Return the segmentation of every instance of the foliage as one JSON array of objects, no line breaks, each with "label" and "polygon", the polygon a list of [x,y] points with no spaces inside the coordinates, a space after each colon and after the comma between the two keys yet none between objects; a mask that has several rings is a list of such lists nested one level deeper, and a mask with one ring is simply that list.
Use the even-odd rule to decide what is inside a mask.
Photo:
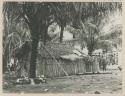
[{"label": "foliage", "polygon": [[[104,27],[105,24],[107,24],[110,18],[108,18],[109,16],[109,14],[113,14],[113,12],[118,11],[116,10],[121,11],[121,3],[107,3],[101,2],[103,3],[99,2],[95,3],[91,2],[93,3],[75,3],[74,6],[74,12],[73,16],[76,18],[77,16],[77,19],[74,19],[73,26],[74,27],[81,30],[79,30],[79,35],[81,43],[81,47],[83,48],[83,47],[87,46],[88,52],[89,50],[89,55],[91,55],[94,50],[99,48],[106,49],[106,50],[112,47],[111,45],[117,45],[112,43],[115,43],[116,41],[111,40],[111,37],[115,37],[114,38],[119,34],[116,30],[112,32],[110,31],[112,30],[109,30],[109,34],[105,35],[101,32],[103,27]],[[103,37],[105,38],[102,38]],[[110,38],[107,38],[108,37]]]},{"label": "foliage", "polygon": [[4,13],[5,18],[4,19],[4,23],[3,38],[3,64],[6,66],[7,63],[10,63],[10,59],[13,57],[14,59],[13,54],[14,56],[14,51],[15,49],[20,47],[25,41],[30,40],[30,36],[31,38],[29,31],[29,29],[26,23],[22,20],[20,20],[16,21],[11,19],[13,18],[7,18],[7,17]]},{"label": "foliage", "polygon": [[64,27],[67,27],[65,26],[71,22],[71,14],[70,13],[72,4],[68,2],[59,2],[57,3],[53,3],[51,4],[52,10],[54,14],[54,21],[58,23],[57,24],[61,27],[60,38],[60,42],[62,42],[63,35]]},{"label": "foliage", "polygon": [[[90,55],[91,55],[93,50],[95,50],[95,48],[99,43],[96,42],[100,40],[100,30],[102,26],[103,28],[103,24],[101,21],[103,18],[107,16],[107,12],[111,12],[117,9],[121,10],[121,3],[116,2],[110,3],[112,2],[93,2],[89,3],[85,2],[84,3],[80,2],[31,2],[4,2],[3,5],[3,11],[5,23],[4,28],[5,26],[3,40],[4,41],[3,45],[4,49],[3,54],[6,59],[7,54],[10,53],[10,49],[13,54],[13,50],[27,40],[27,39],[31,41],[31,50],[30,71],[30,77],[35,79],[36,75],[36,64],[38,43],[41,39],[44,44],[46,44],[47,38],[49,38],[48,31],[48,27],[54,22],[56,22],[61,28],[60,38],[60,42],[62,42],[63,32],[66,25],[71,25],[75,28],[80,30],[79,31],[81,42],[82,47],[87,45]],[[7,56],[10,57],[12,56]]]}]

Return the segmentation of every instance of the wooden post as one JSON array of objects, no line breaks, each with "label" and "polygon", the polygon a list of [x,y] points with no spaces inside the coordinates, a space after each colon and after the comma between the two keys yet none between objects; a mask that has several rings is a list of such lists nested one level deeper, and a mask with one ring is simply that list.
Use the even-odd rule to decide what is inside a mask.
[{"label": "wooden post", "polygon": [[44,69],[44,75],[46,78],[46,66],[47,62],[45,58]]}]

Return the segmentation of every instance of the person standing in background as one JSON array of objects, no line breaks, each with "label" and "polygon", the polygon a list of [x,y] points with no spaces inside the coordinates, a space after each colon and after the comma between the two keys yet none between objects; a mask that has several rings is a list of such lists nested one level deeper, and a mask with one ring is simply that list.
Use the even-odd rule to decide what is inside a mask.
[{"label": "person standing in background", "polygon": [[106,56],[106,52],[104,51],[103,50],[103,54],[101,62],[103,71],[106,71],[106,69],[108,62]]},{"label": "person standing in background", "polygon": [[98,58],[96,56],[92,56],[92,69],[93,75],[95,73],[99,73],[100,67],[99,69],[99,65]]}]

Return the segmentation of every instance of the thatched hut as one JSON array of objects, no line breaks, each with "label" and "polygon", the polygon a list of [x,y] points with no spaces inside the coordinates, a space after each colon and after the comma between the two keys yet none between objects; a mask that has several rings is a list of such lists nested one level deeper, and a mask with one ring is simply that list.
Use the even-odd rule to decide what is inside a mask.
[{"label": "thatched hut", "polygon": [[51,43],[44,45],[41,43],[39,49],[38,56],[37,69],[38,67],[37,71],[37,75],[45,75],[47,77],[56,77],[68,75],[73,75],[77,74],[82,73],[82,74],[86,72],[85,62],[84,61],[83,57],[78,56],[73,53],[74,47],[72,45],[64,43]]},{"label": "thatched hut", "polygon": [[[87,61],[87,57],[81,57],[76,54],[74,54],[74,47],[72,43],[47,43],[45,46],[41,41],[39,44],[38,50],[37,67],[37,71],[36,69],[37,76],[45,75],[43,76],[48,77],[55,77],[66,76],[70,75],[83,74],[87,72],[92,72],[92,64],[88,62],[85,61]],[[30,57],[30,53],[32,52],[27,51],[26,50],[26,54],[28,52],[28,54],[27,55],[23,54],[24,55],[20,57],[22,58],[18,58],[18,65],[21,65],[18,67],[22,69],[20,70],[18,70],[19,76],[24,75],[25,77],[26,73],[28,75]],[[16,56],[16,57],[20,56],[20,54]],[[25,49],[26,48],[21,48],[21,49]],[[29,48],[29,47],[27,48],[28,50]],[[24,46],[23,44],[22,46]],[[21,52],[20,50],[19,52]]]}]

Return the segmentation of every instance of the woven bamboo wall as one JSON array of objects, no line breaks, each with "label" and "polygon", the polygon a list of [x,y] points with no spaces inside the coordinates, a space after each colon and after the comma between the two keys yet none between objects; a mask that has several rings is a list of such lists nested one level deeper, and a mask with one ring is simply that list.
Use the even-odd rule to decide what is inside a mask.
[{"label": "woven bamboo wall", "polygon": [[[39,69],[41,70],[38,71],[38,75],[41,75],[39,74],[44,75],[47,77],[52,77],[50,78],[56,77],[67,76],[65,74],[61,67],[62,67],[63,67],[63,68],[68,74],[69,75],[84,74],[86,71],[86,66],[84,62],[82,60],[72,61],[59,60],[59,62],[61,66],[60,68],[60,66],[56,63],[55,63],[53,59],[46,59],[48,60],[43,59],[42,60],[38,60],[40,61],[38,65],[39,65],[38,68]],[[91,71],[90,69],[89,71]]]}]

